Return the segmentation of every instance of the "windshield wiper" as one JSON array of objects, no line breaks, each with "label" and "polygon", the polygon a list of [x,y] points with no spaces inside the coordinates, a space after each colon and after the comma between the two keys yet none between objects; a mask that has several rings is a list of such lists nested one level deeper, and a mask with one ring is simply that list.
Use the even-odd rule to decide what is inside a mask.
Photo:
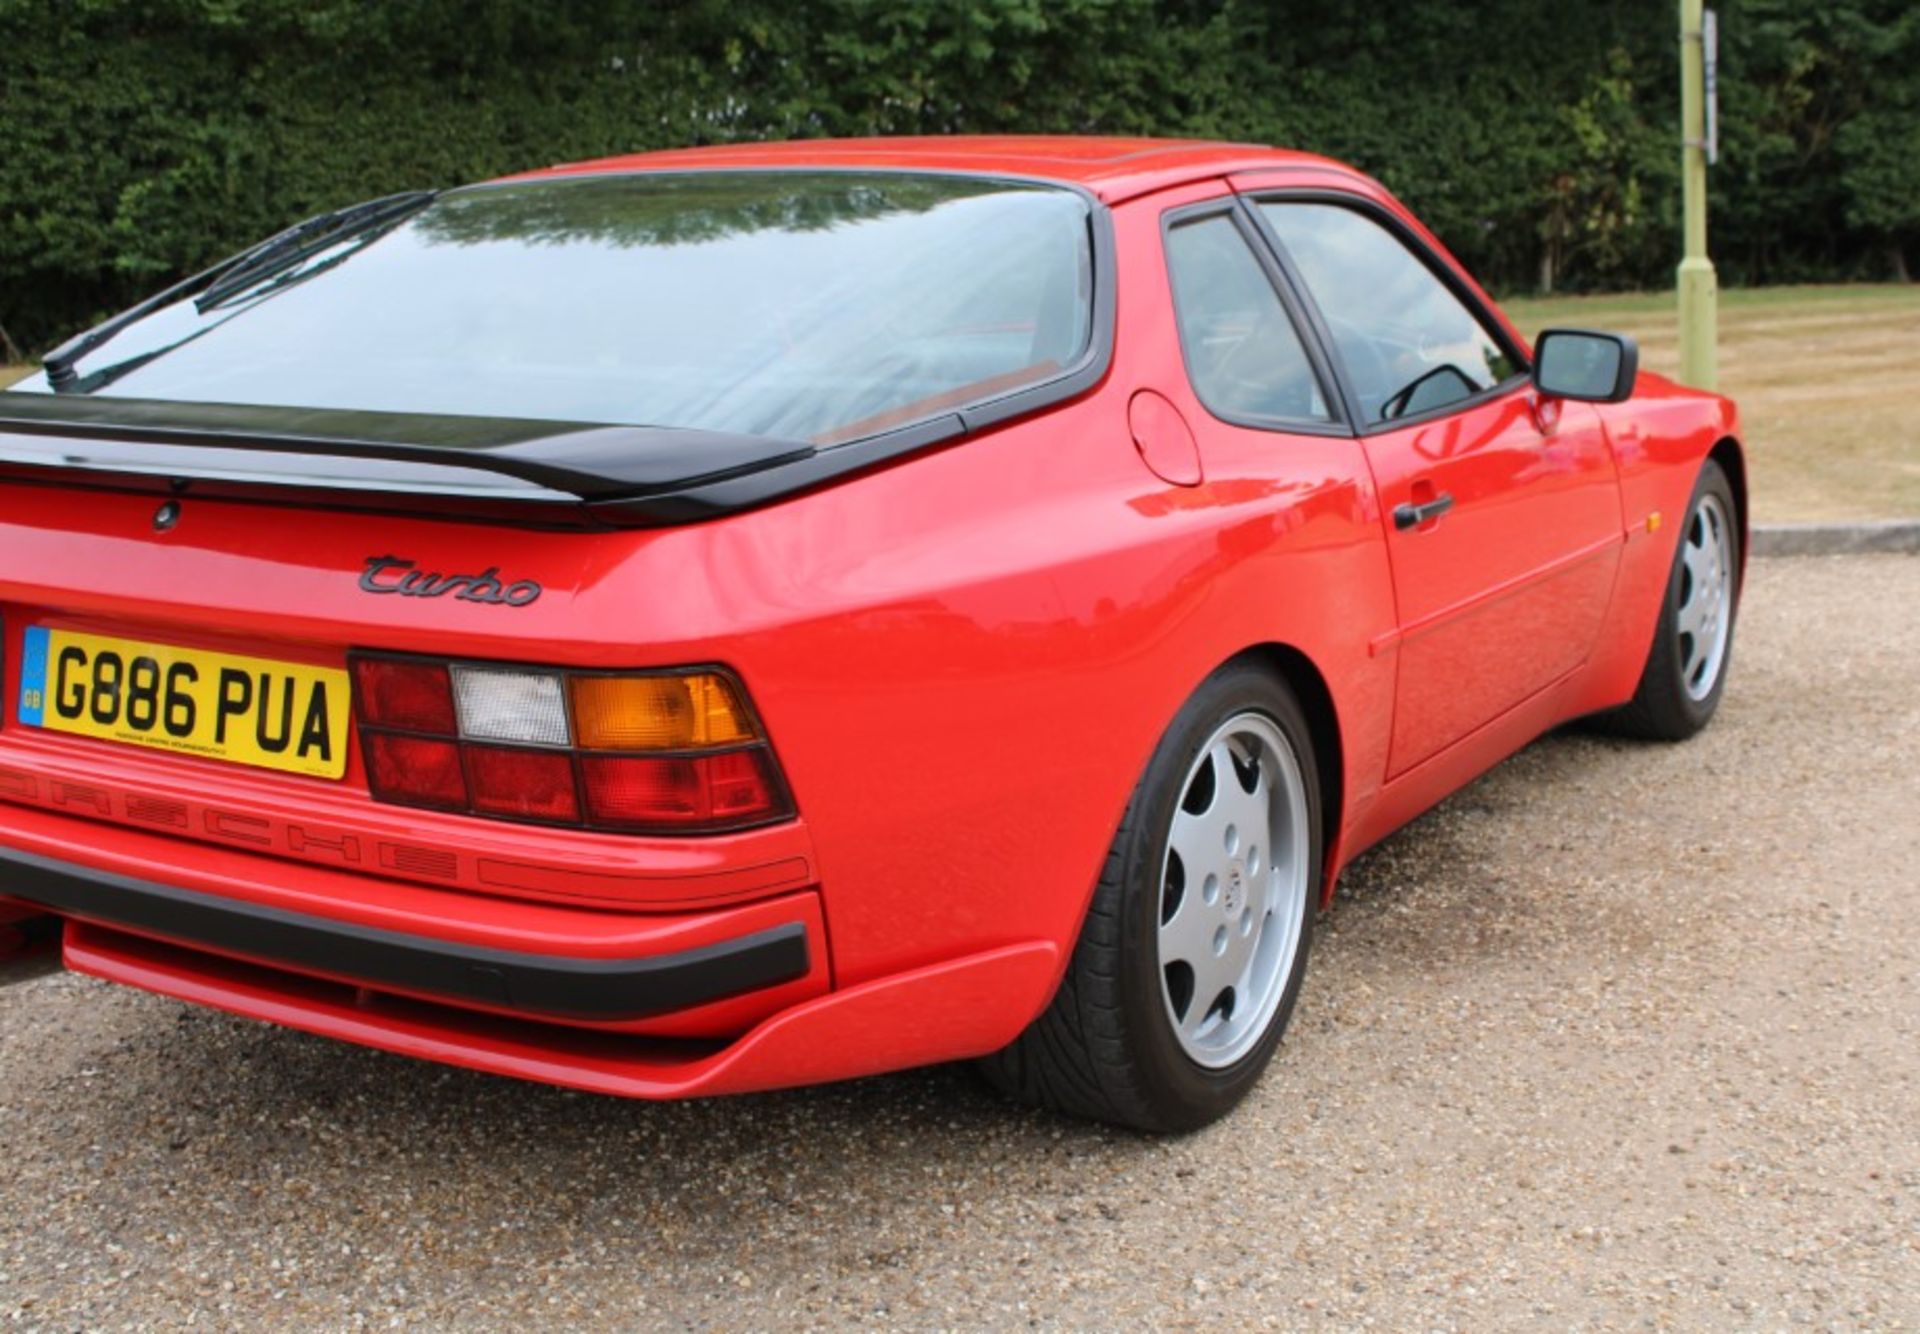
[{"label": "windshield wiper", "polygon": [[[339,242],[404,220],[436,198],[438,191],[424,190],[395,194],[309,218],[228,259],[165,290],[61,345],[45,356],[42,364],[50,386],[57,394],[101,387],[96,382],[82,389],[76,363],[127,328],[166,306],[198,293],[195,306],[202,315],[301,260]],[[159,352],[131,359],[117,370],[124,374]]]},{"label": "windshield wiper", "polygon": [[204,315],[267,278],[345,240],[358,238],[371,239],[370,233],[382,232],[418,211],[434,198],[434,191],[417,191],[378,199],[298,224],[230,265],[194,300],[195,308]]},{"label": "windshield wiper", "polygon": [[[339,265],[385,232],[381,230],[363,233],[355,237],[351,245],[324,260],[303,268],[278,265],[278,277],[256,271],[241,288],[252,294],[247,308]],[[154,361],[198,339],[224,324],[224,319],[196,329],[175,340],[73,378],[62,393],[92,394]],[[301,257],[324,250],[327,243],[318,243],[301,252]],[[206,310],[217,309],[217,304],[210,302]]]}]

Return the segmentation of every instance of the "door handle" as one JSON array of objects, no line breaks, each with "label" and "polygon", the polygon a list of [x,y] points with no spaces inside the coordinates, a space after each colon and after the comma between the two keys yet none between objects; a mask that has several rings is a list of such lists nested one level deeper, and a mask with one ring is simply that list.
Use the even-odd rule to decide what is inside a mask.
[{"label": "door handle", "polygon": [[1454,499],[1450,493],[1442,493],[1432,500],[1419,504],[1404,503],[1394,507],[1393,516],[1396,529],[1403,531],[1417,528],[1444,515],[1454,506]]}]

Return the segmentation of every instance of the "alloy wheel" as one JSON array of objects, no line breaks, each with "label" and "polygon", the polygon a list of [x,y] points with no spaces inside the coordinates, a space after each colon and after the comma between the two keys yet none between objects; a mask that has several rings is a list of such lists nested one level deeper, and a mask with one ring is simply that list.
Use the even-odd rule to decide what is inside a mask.
[{"label": "alloy wheel", "polygon": [[1300,947],[1311,856],[1307,800],[1297,755],[1279,728],[1266,715],[1248,711],[1226,720],[1209,738],[1188,770],[1169,830],[1163,864],[1158,946],[1163,998],[1181,1049],[1198,1065],[1214,1069],[1230,1066],[1254,1048],[1274,1017]]}]

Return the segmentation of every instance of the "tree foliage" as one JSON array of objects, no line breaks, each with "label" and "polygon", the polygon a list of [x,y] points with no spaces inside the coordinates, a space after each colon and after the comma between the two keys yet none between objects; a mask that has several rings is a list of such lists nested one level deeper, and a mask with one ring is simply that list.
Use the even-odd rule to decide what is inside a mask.
[{"label": "tree foliage", "polygon": [[[556,161],[663,146],[773,137],[1002,131],[1192,135],[1286,144],[1349,159],[1394,188],[1489,284],[1506,289],[1662,284],[1671,276],[1678,208],[1677,45],[1672,0],[1560,6],[1512,0],[822,0],[408,0],[0,0],[0,323],[32,347],[44,345],[164,282],[317,210],[416,185],[457,183]],[[1891,275],[1920,241],[1920,15],[1903,0],[1721,0],[1723,159],[1713,178],[1715,249],[1727,282]]]}]

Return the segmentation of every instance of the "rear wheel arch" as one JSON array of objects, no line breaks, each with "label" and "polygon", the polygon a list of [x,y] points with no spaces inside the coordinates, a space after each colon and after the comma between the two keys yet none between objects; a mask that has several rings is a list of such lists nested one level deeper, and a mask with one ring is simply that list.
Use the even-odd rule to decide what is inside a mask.
[{"label": "rear wheel arch", "polygon": [[[1194,1130],[1227,1112],[1254,1085],[1282,1038],[1304,979],[1323,844],[1317,789],[1324,769],[1313,753],[1315,728],[1292,681],[1298,661],[1246,651],[1226,660],[1195,685],[1162,732],[1116,828],[1090,904],[1051,999],[1022,1034],[980,1065],[991,1082],[1021,1101],[1154,1132]],[[1173,975],[1176,964],[1188,970],[1185,1000]],[[1205,993],[1194,988],[1213,969]]]},{"label": "rear wheel arch", "polygon": [[[1306,718],[1320,790],[1323,863],[1322,907],[1331,899],[1338,835],[1344,815],[1345,767],[1337,709],[1324,675],[1306,653],[1289,643],[1269,641],[1249,646],[1215,664],[1189,686],[1174,704],[1148,742],[1147,760],[1142,760],[1134,782],[1143,776],[1154,749],[1175,723],[1180,712],[1207,681],[1238,665],[1251,665],[1291,689]],[[1093,868],[1086,895],[1072,921],[1073,940],[1083,929],[1103,861]]]}]

